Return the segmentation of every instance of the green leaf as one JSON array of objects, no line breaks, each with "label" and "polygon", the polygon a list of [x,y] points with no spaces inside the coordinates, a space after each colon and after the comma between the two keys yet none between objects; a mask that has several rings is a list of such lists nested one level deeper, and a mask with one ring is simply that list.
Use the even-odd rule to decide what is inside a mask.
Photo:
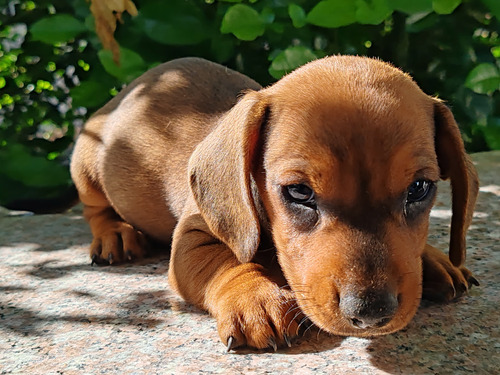
[{"label": "green leaf", "polygon": [[433,0],[433,8],[436,13],[441,14],[450,14],[461,4],[462,0]]},{"label": "green leaf", "polygon": [[60,43],[70,41],[86,30],[85,24],[72,16],[67,14],[59,14],[43,18],[32,24],[30,28],[30,32],[34,40],[41,41],[45,43],[52,44]]},{"label": "green leaf", "polygon": [[126,83],[130,82],[144,72],[147,68],[146,64],[139,54],[126,48],[120,47],[120,65],[118,66],[114,63],[111,51],[105,50],[99,50],[98,55],[99,59],[105,70],[111,75]]},{"label": "green leaf", "polygon": [[500,59],[500,46],[494,46],[496,47],[492,47],[491,50],[492,55],[497,59]]},{"label": "green leaf", "polygon": [[418,33],[436,26],[435,25],[439,23],[439,17],[436,13],[432,12],[428,13],[424,12],[422,13],[417,13],[409,16],[406,20],[406,31],[409,33]]},{"label": "green leaf", "polygon": [[488,7],[493,15],[499,20],[500,20],[500,1],[498,0],[482,0],[484,4]]},{"label": "green leaf", "polygon": [[109,87],[100,82],[94,81],[84,81],[80,83],[80,85],[75,87],[70,90],[70,95],[72,98],[72,106],[80,106],[88,108],[98,107],[105,103],[110,97],[109,91]]},{"label": "green leaf", "polygon": [[388,17],[392,14],[392,10],[388,4],[388,0],[356,0],[355,3],[357,8],[356,11],[356,19],[359,23],[364,24],[368,24],[377,25],[381,23]]},{"label": "green leaf", "polygon": [[276,16],[273,9],[269,7],[266,7],[261,11],[260,16],[263,22],[268,25],[273,23],[274,21]]},{"label": "green leaf", "polygon": [[306,14],[303,8],[296,4],[290,4],[288,8],[288,13],[292,21],[293,26],[296,28],[301,28],[307,24],[306,15]]},{"label": "green leaf", "polygon": [[500,89],[500,74],[497,67],[493,64],[489,63],[482,63],[474,68],[468,75],[465,82],[465,86],[469,88],[475,92],[481,94],[491,94],[496,90]]},{"label": "green leaf", "polygon": [[50,161],[43,157],[32,155],[28,147],[18,144],[13,144],[0,149],[0,173],[13,180],[20,182],[26,186],[39,187],[53,187],[66,184],[70,178],[68,168],[54,161]]},{"label": "green leaf", "polygon": [[464,98],[459,101],[467,117],[467,123],[476,124],[484,126],[488,123],[488,117],[492,114],[494,106],[494,102],[492,97],[487,95],[482,94],[478,94],[470,90],[464,90]]},{"label": "green leaf", "polygon": [[241,4],[237,4],[230,7],[226,12],[223,18],[220,30],[223,33],[231,33],[241,40],[250,41],[254,40],[258,37],[263,35],[265,31],[265,25],[264,21],[256,10],[247,5]]},{"label": "green leaf", "polygon": [[285,32],[286,24],[282,22],[277,21],[279,22],[273,22],[272,24],[268,25],[269,30],[271,30],[276,33],[279,34],[283,34],[284,30]]},{"label": "green leaf", "polygon": [[278,79],[297,68],[317,58],[313,51],[303,46],[294,46],[288,48],[277,55],[272,62],[268,72],[275,78]]},{"label": "green leaf", "polygon": [[489,119],[488,123],[486,127],[480,127],[481,131],[482,132],[489,147],[494,150],[500,150],[500,118],[495,117],[490,119]]},{"label": "green leaf", "polygon": [[432,0],[388,0],[388,5],[394,10],[400,11],[410,15],[418,13],[427,13],[433,11]]},{"label": "green leaf", "polygon": [[211,31],[203,11],[193,3],[182,0],[158,0],[147,2],[139,8],[139,14],[134,20],[149,38],[159,43],[170,45],[195,45],[211,37]]},{"label": "green leaf", "polygon": [[318,26],[330,28],[335,28],[352,24],[356,22],[356,6],[354,1],[336,0],[323,0],[316,5],[307,15],[306,19],[308,23]]}]

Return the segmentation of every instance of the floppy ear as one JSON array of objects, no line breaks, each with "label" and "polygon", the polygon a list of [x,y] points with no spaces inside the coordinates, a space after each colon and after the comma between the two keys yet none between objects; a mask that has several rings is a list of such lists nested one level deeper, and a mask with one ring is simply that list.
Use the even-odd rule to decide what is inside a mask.
[{"label": "floppy ear", "polygon": [[232,249],[239,261],[243,263],[251,261],[259,245],[260,239],[260,226],[255,199],[257,194],[255,184],[252,179],[251,174],[252,165],[259,138],[260,128],[266,117],[266,105],[258,92],[250,92],[245,95],[220,121],[216,128],[198,145],[191,157],[188,165],[191,189],[202,216],[213,234]]},{"label": "floppy ear", "polygon": [[467,229],[471,222],[474,208],[479,188],[479,183],[477,173],[473,164],[465,152],[459,129],[450,110],[445,105],[437,101],[434,105],[435,131],[435,139],[436,151],[442,179],[450,179],[452,191],[452,215],[449,251],[449,257],[453,265],[458,267],[463,265],[465,261],[466,251],[466,242],[465,238]]}]

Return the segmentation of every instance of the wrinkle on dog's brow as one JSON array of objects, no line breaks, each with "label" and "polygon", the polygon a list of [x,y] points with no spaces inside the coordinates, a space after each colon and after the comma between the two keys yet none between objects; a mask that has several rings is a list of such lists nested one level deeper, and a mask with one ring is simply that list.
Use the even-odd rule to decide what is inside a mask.
[{"label": "wrinkle on dog's brow", "polygon": [[302,183],[309,184],[311,188],[317,192],[321,189],[321,183],[325,169],[331,169],[334,161],[331,157],[325,156],[323,160],[328,165],[317,165],[308,160],[304,157],[295,157],[288,159],[282,158],[269,160],[268,165],[272,165],[273,169],[280,172],[273,178],[273,183],[283,185]]},{"label": "wrinkle on dog's brow", "polygon": [[384,225],[392,214],[390,208],[385,204],[374,204],[368,200],[370,198],[365,195],[353,204],[346,204],[340,200],[334,201],[326,206],[328,211],[334,215],[336,219],[349,227],[358,229],[366,233],[381,235],[383,235],[385,229]]}]

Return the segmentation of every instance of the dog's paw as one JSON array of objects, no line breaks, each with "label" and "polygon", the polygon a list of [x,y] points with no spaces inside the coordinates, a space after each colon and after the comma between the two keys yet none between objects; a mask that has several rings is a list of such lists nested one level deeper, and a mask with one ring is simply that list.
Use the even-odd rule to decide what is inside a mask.
[{"label": "dog's paw", "polygon": [[233,287],[225,290],[218,302],[215,315],[217,322],[220,338],[227,347],[227,351],[240,347],[245,346],[261,349],[269,348],[275,351],[282,346],[291,346],[291,341],[298,333],[304,315],[299,308],[292,292],[279,287],[275,283],[264,277],[260,277],[253,279],[245,278],[240,284],[238,279],[233,280]]},{"label": "dog's paw", "polygon": [[147,246],[147,241],[144,235],[129,224],[121,221],[109,222],[94,238],[90,247],[90,256],[92,260],[92,264],[112,264],[142,258],[146,254]]},{"label": "dog's paw", "polygon": [[448,302],[465,294],[472,285],[478,286],[479,283],[468,269],[464,267],[455,267],[444,253],[428,244],[422,257],[423,263],[423,298],[434,301],[441,302]]}]

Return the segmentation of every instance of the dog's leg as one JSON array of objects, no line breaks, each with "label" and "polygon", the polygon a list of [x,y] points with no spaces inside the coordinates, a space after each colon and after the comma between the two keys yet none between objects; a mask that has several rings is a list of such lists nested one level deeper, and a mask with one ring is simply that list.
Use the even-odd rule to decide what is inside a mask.
[{"label": "dog's leg", "polygon": [[423,265],[423,298],[440,302],[446,302],[458,297],[466,293],[471,285],[479,285],[478,281],[474,278],[471,271],[464,267],[457,267],[452,264],[448,256],[439,250],[427,244],[422,257]]},{"label": "dog's leg", "polygon": [[124,221],[115,211],[99,184],[96,157],[99,143],[95,141],[95,137],[89,137],[84,131],[75,147],[71,164],[71,174],[81,200],[84,205],[84,216],[89,223],[93,237],[90,252],[92,263],[109,264],[142,257],[145,253],[147,243],[143,234]]},{"label": "dog's leg", "polygon": [[90,249],[90,256],[93,263],[114,263],[141,258],[146,254],[147,242],[143,234],[127,223],[122,220],[112,207],[108,206],[95,206],[85,205],[84,210],[84,215],[89,223],[93,236],[93,240]]},{"label": "dog's leg", "polygon": [[120,217],[111,206],[104,193],[87,182],[84,187],[80,183],[79,190],[80,199],[84,204],[84,215],[90,226],[93,237],[92,243],[90,247],[90,255],[92,263],[108,263],[110,264],[143,257],[147,247],[147,242],[143,234],[124,221]]},{"label": "dog's leg", "polygon": [[208,311],[216,318],[220,337],[229,349],[246,345],[257,348],[271,348],[276,349],[278,345],[290,345],[290,339],[296,335],[303,316],[296,304],[293,293],[277,284],[262,265],[254,263],[240,263],[232,251],[224,244],[213,237],[206,224],[198,213],[181,220],[174,234],[169,273],[169,281],[184,299]]}]

